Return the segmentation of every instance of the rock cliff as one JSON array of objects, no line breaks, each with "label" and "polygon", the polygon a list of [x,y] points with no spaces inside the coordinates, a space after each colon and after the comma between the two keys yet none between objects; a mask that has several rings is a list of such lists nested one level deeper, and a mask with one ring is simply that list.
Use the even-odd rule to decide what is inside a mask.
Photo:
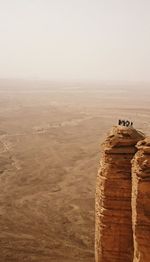
[{"label": "rock cliff", "polygon": [[139,140],[143,139],[143,135],[134,129],[127,127],[117,126],[112,129],[102,147],[102,154],[100,163],[100,167],[97,178],[96,191],[96,222],[95,245],[95,252],[96,262],[129,262],[133,261],[133,238],[132,225],[131,202],[131,191],[132,187],[131,182],[131,161],[137,149],[135,146]]},{"label": "rock cliff", "polygon": [[150,138],[146,138],[138,143],[137,146],[138,151],[135,156],[132,162],[132,215],[133,227],[134,249],[134,262],[150,262]]}]

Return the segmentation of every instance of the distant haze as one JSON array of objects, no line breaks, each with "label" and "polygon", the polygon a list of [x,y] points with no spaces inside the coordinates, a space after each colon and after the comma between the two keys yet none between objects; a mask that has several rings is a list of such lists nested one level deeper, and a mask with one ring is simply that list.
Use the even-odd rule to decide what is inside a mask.
[{"label": "distant haze", "polygon": [[150,81],[150,75],[149,71],[150,65],[150,0],[0,0],[0,78],[30,78],[45,79],[68,80],[133,81]]}]

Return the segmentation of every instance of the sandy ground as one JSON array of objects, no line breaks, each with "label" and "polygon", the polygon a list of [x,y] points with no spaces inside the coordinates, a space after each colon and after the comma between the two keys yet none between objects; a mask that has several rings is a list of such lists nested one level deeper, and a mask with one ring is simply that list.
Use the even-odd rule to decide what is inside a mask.
[{"label": "sandy ground", "polygon": [[74,85],[65,84],[61,85],[46,82],[42,83],[21,81],[4,81],[0,82],[0,233],[0,262],[7,262],[83,262],[94,262],[94,207],[95,181],[98,167],[100,144],[110,127],[116,124],[119,118],[125,118],[133,121],[136,128],[148,133],[150,132],[150,124],[149,120],[150,110],[149,99],[150,95],[149,86],[136,85],[129,87],[124,86]]}]

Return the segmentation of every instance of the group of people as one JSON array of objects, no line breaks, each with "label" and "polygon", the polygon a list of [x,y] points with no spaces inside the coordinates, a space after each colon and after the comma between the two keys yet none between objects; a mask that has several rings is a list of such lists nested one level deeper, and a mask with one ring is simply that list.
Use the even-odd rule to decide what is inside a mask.
[{"label": "group of people", "polygon": [[118,125],[120,125],[128,127],[130,126],[131,128],[133,126],[133,122],[131,122],[127,120],[123,120],[119,119],[118,121]]}]

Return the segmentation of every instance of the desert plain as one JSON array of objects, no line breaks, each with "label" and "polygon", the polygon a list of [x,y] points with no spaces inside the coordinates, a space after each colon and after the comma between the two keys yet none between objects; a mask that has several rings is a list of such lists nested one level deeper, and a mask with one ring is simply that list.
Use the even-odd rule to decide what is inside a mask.
[{"label": "desert plain", "polygon": [[134,127],[150,135],[150,85],[145,83],[67,83],[43,81],[10,80],[2,79],[0,83],[0,233],[0,262],[94,262],[95,201],[95,185],[100,155],[100,145],[109,130],[118,123],[118,119],[128,119],[134,122]]}]

